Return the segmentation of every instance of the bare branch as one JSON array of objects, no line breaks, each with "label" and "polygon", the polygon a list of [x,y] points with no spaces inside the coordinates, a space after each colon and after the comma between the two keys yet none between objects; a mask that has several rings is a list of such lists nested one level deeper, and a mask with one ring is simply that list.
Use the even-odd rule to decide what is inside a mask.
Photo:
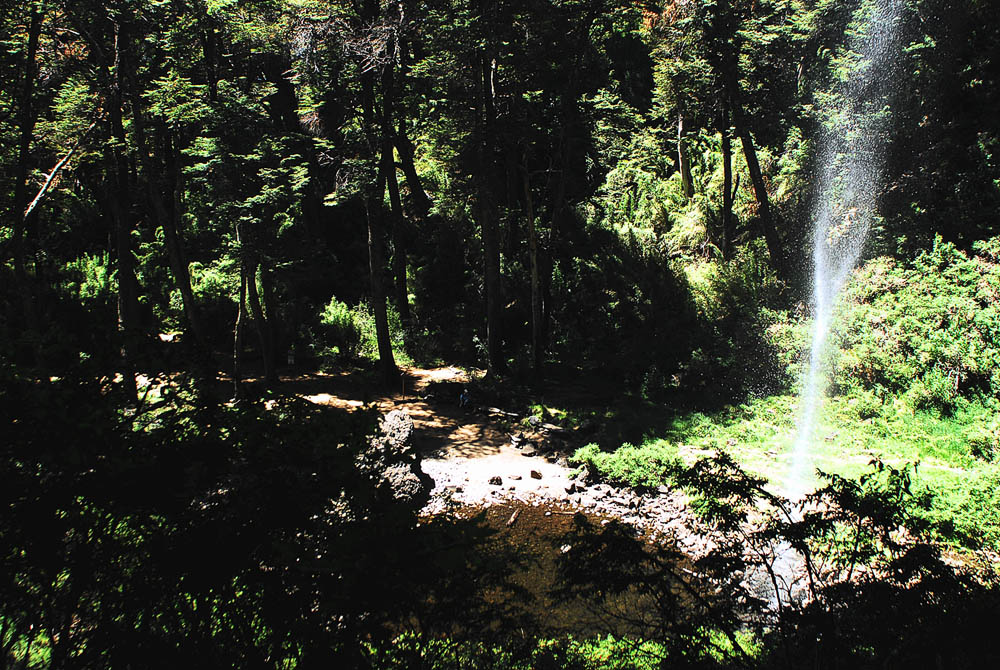
[{"label": "bare branch", "polygon": [[44,183],[21,217],[26,220],[48,192],[55,178],[65,166],[73,155],[84,139],[97,124],[97,119],[92,123],[76,141],[65,155],[53,168],[48,175]]}]

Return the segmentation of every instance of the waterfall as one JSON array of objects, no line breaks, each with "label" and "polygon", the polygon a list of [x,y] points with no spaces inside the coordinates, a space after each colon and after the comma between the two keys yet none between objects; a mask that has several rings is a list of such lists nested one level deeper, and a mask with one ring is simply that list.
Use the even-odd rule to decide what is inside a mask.
[{"label": "waterfall", "polygon": [[889,101],[899,54],[899,26],[903,0],[864,0],[849,28],[849,49],[838,64],[838,80],[833,92],[817,98],[824,117],[824,130],[817,144],[820,170],[812,214],[814,279],[812,305],[814,317],[808,365],[802,384],[794,447],[785,486],[786,493],[793,501],[807,492],[811,470],[810,447],[815,432],[817,415],[828,381],[825,364],[832,317],[837,296],[860,257],[875,218],[889,128]]}]

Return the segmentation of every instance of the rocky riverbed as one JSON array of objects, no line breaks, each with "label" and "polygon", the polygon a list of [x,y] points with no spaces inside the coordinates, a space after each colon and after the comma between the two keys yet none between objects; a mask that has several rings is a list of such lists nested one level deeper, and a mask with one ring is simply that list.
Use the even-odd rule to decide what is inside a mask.
[{"label": "rocky riverbed", "polygon": [[689,530],[688,525],[693,520],[687,508],[687,500],[683,493],[663,487],[654,492],[643,494],[601,483],[590,483],[568,464],[565,454],[535,446],[523,446],[515,440],[492,454],[472,457],[456,457],[446,453],[429,455],[421,460],[420,467],[435,482],[429,500],[420,512],[423,516],[443,513],[455,506],[487,507],[497,505],[522,504],[572,512],[580,511],[607,519],[615,519],[633,527],[650,542],[672,542],[689,555],[698,556],[706,550],[705,539]]}]

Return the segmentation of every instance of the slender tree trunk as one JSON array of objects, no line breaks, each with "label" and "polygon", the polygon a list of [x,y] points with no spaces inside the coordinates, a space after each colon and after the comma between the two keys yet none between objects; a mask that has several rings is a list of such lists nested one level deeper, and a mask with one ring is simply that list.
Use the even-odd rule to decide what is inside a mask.
[{"label": "slender tree trunk", "polygon": [[135,275],[131,236],[134,225],[132,206],[129,162],[124,152],[127,145],[127,137],[124,130],[123,113],[122,71],[127,68],[127,62],[130,57],[130,36],[126,25],[118,23],[115,27],[115,60],[111,82],[111,101],[108,109],[112,133],[111,150],[116,182],[110,193],[110,199],[115,225],[115,241],[118,272],[118,325],[122,340],[123,373],[127,390],[133,398],[137,398],[135,371],[140,339],[139,324],[138,283]]},{"label": "slender tree trunk", "polygon": [[785,274],[783,249],[773,221],[769,198],[753,141],[741,106],[738,81],[736,80],[735,65],[731,63],[724,75],[734,124],[742,145],[758,206],[758,215],[771,261],[772,268],[783,278]]},{"label": "slender tree trunk", "polygon": [[25,277],[24,256],[24,212],[27,205],[29,158],[30,146],[37,117],[33,100],[33,94],[36,77],[36,59],[42,20],[42,15],[36,3],[31,3],[32,8],[28,28],[28,41],[23,70],[18,113],[18,155],[15,178],[15,195],[11,216],[13,223],[13,243],[15,278],[22,283]]},{"label": "slender tree trunk", "polygon": [[390,202],[391,230],[393,246],[392,268],[394,283],[396,308],[404,325],[410,322],[406,271],[407,267],[405,235],[405,220],[403,215],[393,150],[395,130],[392,123],[394,108],[395,84],[393,66],[390,62],[386,67],[382,77],[382,167],[386,180]]},{"label": "slender tree trunk", "polygon": [[257,270],[261,265],[258,252],[254,250],[249,252],[249,260],[246,271],[247,293],[247,301],[254,320],[255,329],[258,335],[264,372],[265,382],[268,387],[273,387],[277,380],[276,376],[273,338],[270,327],[269,320],[264,312],[257,285]]},{"label": "slender tree trunk", "polygon": [[431,202],[425,190],[415,167],[414,158],[414,147],[405,133],[404,123],[400,121],[397,132],[394,137],[394,142],[400,158],[400,164],[414,209],[414,218],[419,223],[427,219],[431,206]]},{"label": "slender tree trunk", "polygon": [[279,362],[278,351],[278,344],[282,330],[276,296],[272,261],[270,258],[258,256],[258,263],[260,275],[261,297],[266,327],[265,334],[267,339],[268,353],[271,361],[272,383],[278,383],[277,369]]},{"label": "slender tree trunk", "polygon": [[[384,209],[383,200],[387,179],[387,175],[384,146],[391,139],[385,134],[392,131],[382,124],[376,114],[374,73],[370,71],[362,74],[362,110],[364,130],[371,157],[378,165],[376,183],[365,200],[368,240],[369,270],[372,306],[376,324],[376,335],[379,354],[380,375],[384,384],[392,383],[398,376],[398,370],[393,356],[386,304],[386,292],[384,283],[385,263],[384,238]],[[377,15],[377,4],[368,11],[373,12],[372,19]],[[381,126],[381,137],[376,132],[377,125]]]},{"label": "slender tree trunk", "polygon": [[33,293],[28,284],[25,266],[25,248],[26,218],[24,214],[28,199],[28,181],[31,141],[37,118],[33,97],[36,75],[36,60],[42,21],[42,14],[37,4],[33,3],[28,28],[28,40],[23,70],[18,113],[18,153],[15,176],[15,191],[11,215],[12,223],[14,278],[17,285],[17,292],[22,296],[24,325],[28,331],[35,331],[36,320]]},{"label": "slender tree trunk", "polygon": [[756,198],[758,203],[758,213],[772,265],[772,266],[779,275],[784,276],[784,256],[782,246],[773,222],[769,199],[761,170],[752,138],[746,126],[739,126],[738,130]]},{"label": "slender tree trunk", "polygon": [[480,54],[478,83],[480,100],[477,118],[477,136],[478,169],[475,178],[477,193],[477,201],[484,248],[484,276],[486,309],[488,375],[501,375],[506,367],[502,351],[501,322],[502,318],[499,227],[499,213],[494,191],[495,166],[494,161],[496,113],[494,103],[493,69],[494,61],[487,52]]},{"label": "slender tree trunk", "polygon": [[533,202],[531,191],[529,175],[525,167],[523,174],[523,184],[528,231],[531,290],[532,338],[532,352],[533,370],[536,377],[541,377],[544,355],[542,336],[542,300],[539,276],[538,247]]},{"label": "slender tree trunk", "polygon": [[679,111],[677,119],[677,139],[678,165],[681,176],[682,184],[682,192],[686,199],[694,196],[693,183],[690,163],[687,150],[684,139],[684,116]]},{"label": "slender tree trunk", "polygon": [[[246,261],[241,257],[240,268],[240,286],[238,298],[237,313],[234,329],[233,364],[234,397],[238,399],[243,397],[242,380],[246,313],[247,278]],[[239,225],[237,229],[239,234]]]},{"label": "slender tree trunk", "polygon": [[[383,381],[389,383],[397,377],[398,373],[393,354],[388,323],[384,282],[384,264],[383,233],[380,219],[383,208],[380,202],[369,202],[367,208],[369,263],[372,297],[372,304],[375,318],[380,370]],[[380,180],[380,195],[384,186],[384,181]]]},{"label": "slender tree trunk", "polygon": [[733,215],[733,202],[734,198],[732,172],[732,155],[728,108],[727,102],[723,101],[723,107],[720,126],[722,143],[723,165],[723,193],[722,226],[723,230],[722,253],[724,259],[730,259],[732,254],[732,247],[735,235]]},{"label": "slender tree trunk", "polygon": [[161,223],[164,233],[172,273],[181,296],[183,309],[190,328],[198,347],[207,352],[207,342],[197,303],[194,297],[190,278],[190,274],[180,230],[183,207],[181,196],[183,188],[182,176],[179,162],[171,139],[167,139],[168,145],[165,149],[167,160],[167,172],[171,175],[172,209]]},{"label": "slender tree trunk", "polygon": [[[177,222],[180,217],[180,172],[170,145],[163,150],[167,157],[166,170],[161,169],[158,161],[154,161],[153,149],[150,143],[134,63],[130,60],[122,63],[129,89],[134,129],[140,165],[145,176],[145,191],[157,224],[164,232],[170,270],[175,284],[181,295],[183,311],[188,324],[189,332],[199,353],[199,357],[203,357],[205,341],[191,284],[189,272],[178,230]],[[165,171],[171,180],[171,206],[169,210],[164,200],[161,175]]]},{"label": "slender tree trunk", "polygon": [[391,153],[392,145],[387,143],[386,148],[389,153],[385,160],[387,173],[387,182],[390,199],[392,222],[393,255],[392,260],[396,306],[401,320],[404,324],[409,324],[411,319],[408,298],[407,276],[406,233],[405,229],[406,223],[402,210],[397,179]]}]

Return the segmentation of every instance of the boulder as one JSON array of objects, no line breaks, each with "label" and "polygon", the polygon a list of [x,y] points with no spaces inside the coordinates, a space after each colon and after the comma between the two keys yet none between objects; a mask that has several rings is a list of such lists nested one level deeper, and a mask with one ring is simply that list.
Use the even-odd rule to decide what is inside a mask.
[{"label": "boulder", "polygon": [[412,420],[403,410],[392,410],[383,417],[380,423],[381,438],[379,438],[385,448],[401,453],[407,453],[412,450],[411,440],[414,428]]},{"label": "boulder", "polygon": [[435,482],[420,468],[419,457],[412,447],[413,423],[409,416],[401,410],[393,410],[384,416],[380,422],[380,432],[370,440],[368,448],[358,456],[356,462],[359,472],[370,477],[380,502],[388,504],[400,504],[419,509],[428,501]]},{"label": "boulder", "polygon": [[[394,464],[382,472],[378,488],[383,495],[397,503],[407,504],[422,500],[428,491],[425,481],[416,471],[417,469],[408,464]],[[421,506],[425,503],[421,502]]]}]

